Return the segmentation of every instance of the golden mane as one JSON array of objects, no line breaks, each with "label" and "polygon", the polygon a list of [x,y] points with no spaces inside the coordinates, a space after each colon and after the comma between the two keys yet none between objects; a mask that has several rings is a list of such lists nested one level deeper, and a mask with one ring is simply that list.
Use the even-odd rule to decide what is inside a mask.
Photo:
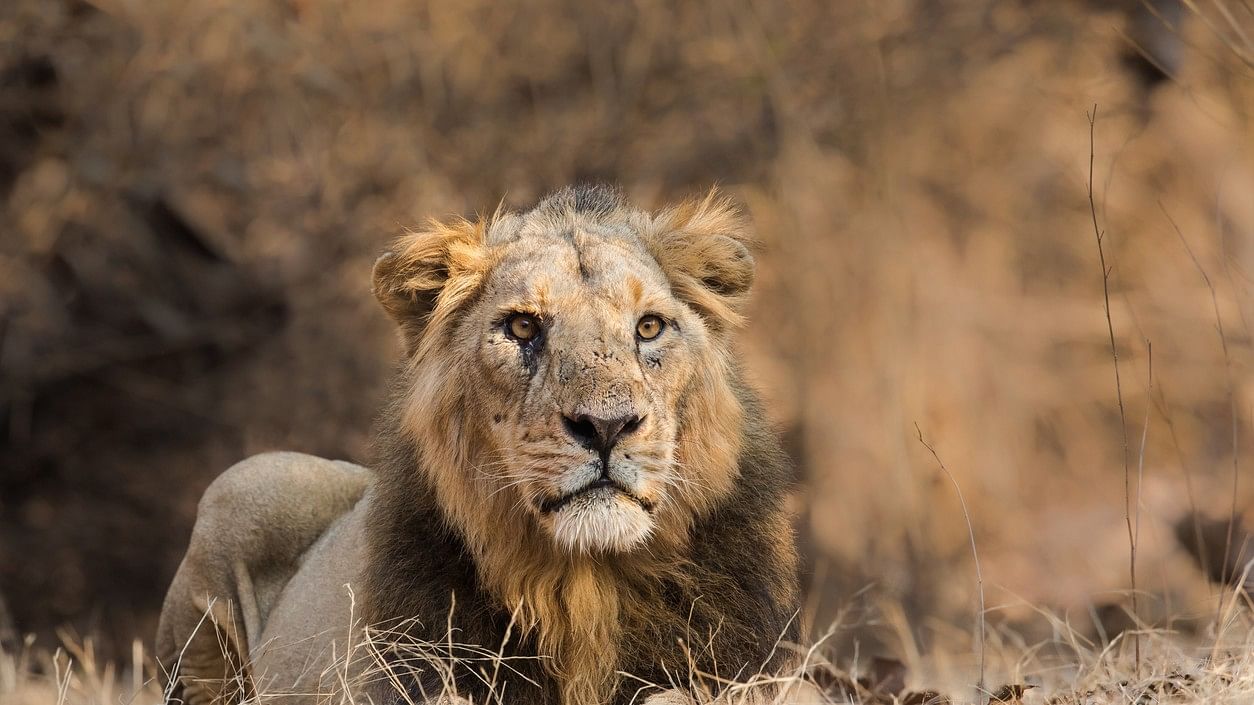
[{"label": "golden mane", "polygon": [[[682,395],[675,458],[687,477],[672,499],[676,507],[654,530],[647,549],[604,560],[562,551],[532,523],[514,521],[503,531],[503,518],[518,516],[513,496],[496,490],[479,470],[504,462],[487,443],[490,411],[470,392],[477,380],[467,378],[473,354],[459,328],[461,310],[476,298],[497,259],[488,241],[497,217],[432,223],[422,230],[405,233],[375,267],[374,290],[387,311],[399,323],[408,354],[393,403],[382,422],[392,441],[381,444],[380,501],[372,527],[375,554],[387,553],[397,543],[393,515],[423,492],[431,494],[439,515],[472,558],[479,587],[512,616],[520,635],[534,638],[537,652],[549,656],[543,668],[557,680],[561,703],[604,702],[614,690],[625,624],[648,624],[668,609],[665,586],[688,585],[694,580],[688,549],[695,525],[707,519],[734,494],[749,443],[775,443],[766,433],[748,438],[744,390],[730,345],[731,332],[743,322],[741,312],[753,274],[750,234],[737,208],[713,191],[707,197],[649,216],[617,204],[594,213],[599,220],[631,222],[671,283],[674,294],[702,315],[711,333],[696,365],[699,372]],[[769,516],[763,525],[775,534],[766,542],[786,567],[793,561],[788,521]],[[373,589],[368,609],[377,620],[393,617],[404,597],[387,594],[383,578],[366,584]],[[787,603],[793,596],[786,580],[773,596]],[[747,450],[749,455],[774,456],[771,448]]]}]

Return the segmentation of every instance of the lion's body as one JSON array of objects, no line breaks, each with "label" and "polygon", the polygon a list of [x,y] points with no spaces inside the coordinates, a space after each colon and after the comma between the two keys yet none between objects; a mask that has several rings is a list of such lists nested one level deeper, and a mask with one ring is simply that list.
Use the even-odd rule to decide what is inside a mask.
[{"label": "lion's body", "polygon": [[[373,472],[304,456],[264,456],[235,467],[207,493],[192,544],[163,610],[160,658],[169,664],[211,594],[240,611],[213,614],[239,655],[212,662],[209,639],[194,640],[179,681],[193,701],[289,691],[302,701],[356,685],[378,700],[401,690],[415,703],[454,693],[474,700],[567,705],[640,702],[657,686],[718,692],[724,679],[745,678],[784,662],[777,643],[797,640],[795,558],[785,498],[791,472],[753,394],[743,383],[728,340],[753,271],[742,226],[727,205],[711,199],[653,216],[628,208],[616,193],[563,191],[530,213],[413,234],[376,268],[376,294],[401,325],[410,356],[380,423]],[[510,321],[521,314],[546,333],[537,340],[510,338]],[[225,672],[241,674],[241,689],[190,683]],[[371,625],[375,644],[392,644],[371,655],[349,618]],[[615,412],[632,414],[608,442],[598,425]],[[651,316],[650,338],[617,332]]]},{"label": "lion's body", "polygon": [[[343,587],[359,576],[364,552],[360,535],[351,535],[361,522],[346,520],[362,515],[357,510],[372,474],[357,466],[296,453],[268,453],[245,460],[223,473],[202,497],[190,546],[166,596],[156,642],[160,664],[183,677],[180,697],[192,705],[201,705],[254,692],[307,692],[329,662],[331,639],[348,634],[350,594]],[[312,670],[303,664],[324,661]]]}]

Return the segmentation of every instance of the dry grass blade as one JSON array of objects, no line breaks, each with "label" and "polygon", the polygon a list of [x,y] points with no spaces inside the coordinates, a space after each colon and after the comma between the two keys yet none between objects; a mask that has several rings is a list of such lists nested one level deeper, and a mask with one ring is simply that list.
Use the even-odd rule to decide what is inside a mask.
[{"label": "dry grass blade", "polygon": [[[1229,571],[1238,567],[1229,563],[1229,557],[1234,555],[1232,543],[1238,514],[1239,466],[1239,418],[1236,403],[1236,396],[1232,376],[1232,365],[1227,336],[1219,306],[1217,292],[1209,275],[1193,251],[1179,226],[1160,201],[1159,207],[1169,222],[1191,261],[1206,285],[1210,296],[1216,329],[1224,359],[1225,381],[1228,401],[1231,438],[1232,468],[1231,503],[1223,556],[1223,563],[1219,569],[1219,584],[1227,584],[1231,576]],[[1217,609],[1217,620],[1223,609],[1223,601],[1221,599]],[[1200,540],[1200,528],[1197,540]]]},{"label": "dry grass blade", "polygon": [[982,698],[985,694],[986,656],[986,607],[983,578],[972,521],[960,485],[941,459],[935,448],[925,440],[920,427],[915,423],[918,440],[932,455],[941,470],[953,486],[957,495],[966,522],[976,577],[978,597],[978,608],[976,620],[976,646],[978,650],[979,673],[976,685],[977,694]]},{"label": "dry grass blade", "polygon": [[[1125,517],[1129,547],[1129,571],[1131,586],[1132,615],[1135,620],[1139,612],[1138,607],[1136,569],[1137,544],[1132,515],[1131,475],[1129,461],[1129,446],[1125,406],[1123,399],[1118,352],[1110,306],[1110,275],[1114,266],[1108,266],[1103,245],[1105,233],[1098,224],[1094,194],[1095,128],[1098,107],[1095,103],[1091,113],[1087,114],[1089,125],[1089,157],[1087,187],[1088,202],[1097,246],[1102,274],[1103,303],[1108,332],[1110,350],[1113,363],[1120,423],[1124,481]],[[1140,642],[1139,634],[1133,633],[1136,668],[1139,676],[1141,663]]]},{"label": "dry grass blade", "polygon": [[[1139,545],[1140,539],[1142,496],[1142,492],[1144,485],[1144,469],[1151,414],[1153,407],[1153,361],[1152,342],[1146,339],[1147,372],[1146,403],[1138,455],[1135,527],[1132,546]],[[1134,606],[1133,615],[1134,619],[1139,620]]]}]

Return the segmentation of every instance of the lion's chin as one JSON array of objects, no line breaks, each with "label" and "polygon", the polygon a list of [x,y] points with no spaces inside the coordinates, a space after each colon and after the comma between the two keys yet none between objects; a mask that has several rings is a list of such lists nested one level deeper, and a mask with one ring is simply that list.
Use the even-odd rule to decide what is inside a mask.
[{"label": "lion's chin", "polygon": [[550,515],[547,523],[556,543],[570,551],[581,553],[626,552],[641,546],[653,531],[654,519],[637,501],[618,492],[598,491],[575,499]]}]

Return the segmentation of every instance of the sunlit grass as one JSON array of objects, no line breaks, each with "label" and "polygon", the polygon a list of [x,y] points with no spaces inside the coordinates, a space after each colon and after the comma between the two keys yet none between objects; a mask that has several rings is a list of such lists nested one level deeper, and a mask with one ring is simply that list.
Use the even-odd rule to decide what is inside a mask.
[{"label": "sunlit grass", "polygon": [[[1229,602],[1220,627],[1205,636],[1187,636],[1167,630],[1141,629],[1142,659],[1140,673],[1136,672],[1130,632],[1102,643],[1091,640],[1055,617],[1042,613],[1042,619],[1052,622],[1053,638],[1029,645],[1000,629],[989,645],[989,687],[980,693],[975,687],[974,652],[927,653],[908,664],[896,664],[902,673],[895,686],[877,683],[868,654],[830,652],[831,631],[806,648],[781,643],[797,655],[793,666],[781,673],[760,673],[738,682],[710,680],[710,674],[677,674],[677,681],[717,683],[724,693],[717,703],[754,705],[844,703],[887,705],[897,702],[922,704],[932,691],[954,703],[986,703],[996,694],[1022,689],[1024,704],[1101,705],[1166,703],[1232,705],[1254,702],[1254,625],[1249,597],[1241,594]],[[126,663],[101,662],[90,639],[63,633],[58,649],[26,641],[19,653],[0,655],[0,703],[7,705],[146,705],[164,702],[157,666],[138,640]],[[392,685],[405,705],[420,705],[400,686],[410,674],[436,672],[443,691],[429,694],[430,701],[461,702],[452,678],[454,662],[481,674],[493,694],[486,705],[525,704],[525,695],[504,692],[494,684],[497,676],[513,668],[512,660],[491,649],[449,642],[421,643],[399,636],[399,630],[371,631],[323,673],[323,682],[334,685],[320,696],[327,703],[357,702],[356,694],[379,681]],[[625,688],[652,685],[621,673]],[[711,693],[697,689],[697,702],[717,702]],[[256,703],[290,693],[260,692]],[[362,658],[365,668],[348,669],[344,664]]]}]

